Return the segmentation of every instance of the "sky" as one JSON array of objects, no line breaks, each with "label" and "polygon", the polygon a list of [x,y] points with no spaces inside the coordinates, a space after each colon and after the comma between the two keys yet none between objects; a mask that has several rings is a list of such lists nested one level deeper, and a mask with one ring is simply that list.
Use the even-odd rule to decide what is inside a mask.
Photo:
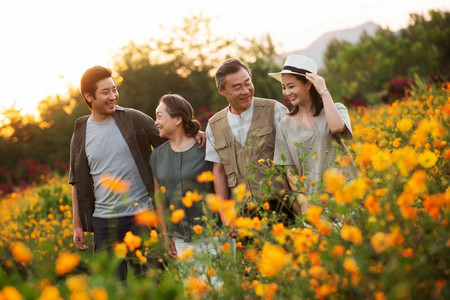
[{"label": "sky", "polygon": [[326,32],[355,27],[371,20],[382,27],[397,30],[408,25],[410,13],[426,14],[430,9],[450,10],[450,0],[315,0],[311,1],[297,0],[258,1],[229,0],[225,1],[203,0],[168,0],[164,1],[144,0],[71,0],[0,0],[0,112],[14,105],[24,113],[35,114],[38,102],[48,96],[65,93],[68,87],[79,88],[79,80],[84,71],[94,65],[112,66],[113,57],[118,53],[121,47],[133,41],[139,44],[144,43],[150,38],[161,36],[161,25],[168,29],[181,25],[183,18],[202,12],[204,16],[212,17],[211,29],[214,35],[232,37],[259,37],[268,33],[278,47],[278,53],[306,48],[319,37]]}]

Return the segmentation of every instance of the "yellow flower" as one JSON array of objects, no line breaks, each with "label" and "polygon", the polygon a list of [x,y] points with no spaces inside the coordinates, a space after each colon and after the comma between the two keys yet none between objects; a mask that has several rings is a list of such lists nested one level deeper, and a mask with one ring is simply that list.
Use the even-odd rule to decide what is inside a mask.
[{"label": "yellow flower", "polygon": [[408,146],[398,149],[394,150],[393,153],[393,159],[402,176],[406,176],[413,170],[417,167],[418,163],[417,159],[417,155],[415,151],[412,147]]},{"label": "yellow flower", "polygon": [[222,221],[223,221],[225,225],[234,225],[236,220],[237,214],[235,206],[235,202],[232,200],[226,200],[228,201],[223,201],[221,205],[222,213]]},{"label": "yellow flower", "polygon": [[214,176],[212,172],[210,171],[207,171],[203,172],[199,175],[197,177],[198,182],[213,182],[214,180]]},{"label": "yellow flower", "polygon": [[188,191],[182,199],[183,204],[187,207],[189,208],[190,207],[193,205],[193,202],[197,202],[201,200],[202,200],[203,196],[198,194],[198,192],[196,189],[194,192]]},{"label": "yellow flower", "polygon": [[61,253],[56,260],[55,271],[58,276],[64,275],[65,274],[75,269],[78,264],[80,260],[80,258],[78,254],[66,253]]},{"label": "yellow flower", "polygon": [[99,181],[99,185],[112,192],[118,194],[122,194],[127,193],[130,187],[130,183],[129,182],[125,180],[121,180],[108,174],[102,174],[100,177]]},{"label": "yellow flower", "polygon": [[178,223],[185,217],[185,213],[183,209],[178,209],[174,211],[173,211],[170,219],[173,223],[177,224]]},{"label": "yellow flower", "polygon": [[196,232],[198,234],[202,233],[203,229],[203,227],[199,225],[194,225],[193,228],[194,232]]},{"label": "yellow flower", "polygon": [[206,197],[205,201],[208,208],[209,209],[213,212],[218,213],[220,209],[222,200],[218,195],[214,194],[207,194]]},{"label": "yellow flower", "polygon": [[423,152],[418,155],[418,161],[421,166],[425,168],[429,168],[433,167],[436,163],[438,158],[437,157],[434,153],[428,150],[424,150]]},{"label": "yellow flower", "polygon": [[391,240],[388,234],[386,234],[382,232],[376,232],[371,238],[371,244],[374,249],[376,253],[380,253],[384,251],[391,246]]},{"label": "yellow flower", "polygon": [[408,131],[412,128],[413,124],[413,121],[410,119],[403,119],[397,122],[397,128],[402,132]]},{"label": "yellow flower", "polygon": [[131,231],[128,231],[125,236],[124,239],[125,244],[127,245],[130,251],[134,251],[137,248],[141,246],[142,238],[133,234]]},{"label": "yellow flower", "polygon": [[119,243],[114,246],[114,255],[119,258],[125,258],[126,255],[128,251],[127,247],[125,243]]},{"label": "yellow flower", "polygon": [[360,229],[357,227],[345,224],[344,224],[341,229],[341,230],[340,234],[343,239],[351,242],[357,245],[361,244],[363,239]]},{"label": "yellow flower", "polygon": [[331,168],[324,172],[323,178],[324,180],[326,190],[332,193],[339,189],[344,185],[345,181],[345,177],[339,170],[335,168]]},{"label": "yellow flower", "polygon": [[184,253],[179,253],[179,256],[181,260],[185,260],[191,258],[194,254],[194,250],[191,248],[187,249]]},{"label": "yellow flower", "polygon": [[15,260],[23,265],[27,264],[31,261],[33,257],[32,253],[29,248],[25,244],[21,242],[16,242],[18,243],[13,243],[11,246],[11,251]]},{"label": "yellow flower", "polygon": [[158,218],[154,211],[152,210],[146,210],[136,215],[135,218],[136,223],[140,225],[155,227],[158,225]]},{"label": "yellow flower", "polygon": [[244,198],[249,196],[250,194],[250,193],[246,191],[246,185],[244,184],[239,184],[238,186],[233,189],[234,194],[237,202],[241,202],[245,199]]},{"label": "yellow flower", "polygon": [[159,238],[158,240],[158,235],[156,231],[157,230],[151,230],[150,235],[150,242],[152,243],[154,243],[158,242]]},{"label": "yellow flower", "polygon": [[321,217],[322,207],[314,205],[313,205],[309,207],[307,211],[307,220],[313,224],[317,224],[319,221]]},{"label": "yellow flower", "polygon": [[260,159],[259,158],[258,163],[262,164],[266,161],[264,159]]},{"label": "yellow flower", "polygon": [[374,155],[372,159],[372,163],[374,167],[375,170],[380,171],[386,170],[388,168],[392,165],[391,152],[387,149],[386,149],[382,151],[379,151]]},{"label": "yellow flower", "polygon": [[0,299],[9,300],[19,300],[23,299],[21,295],[15,287],[10,286],[6,286],[1,290],[0,291]]},{"label": "yellow flower", "polygon": [[269,244],[270,243],[266,242],[261,252],[261,257],[258,263],[257,267],[260,273],[265,277],[272,277],[276,276],[281,269],[288,263],[288,259],[287,252],[282,248],[278,246]]},{"label": "yellow flower", "polygon": [[66,284],[70,291],[74,293],[77,292],[83,292],[85,291],[87,286],[87,282],[86,275],[77,275],[73,276],[67,277]]}]

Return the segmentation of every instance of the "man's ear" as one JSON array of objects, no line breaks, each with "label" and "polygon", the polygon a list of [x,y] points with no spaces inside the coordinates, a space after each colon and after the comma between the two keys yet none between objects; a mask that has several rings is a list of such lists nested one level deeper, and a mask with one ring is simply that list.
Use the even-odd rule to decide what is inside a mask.
[{"label": "man's ear", "polygon": [[219,87],[218,88],[219,93],[223,96],[225,96],[225,90]]},{"label": "man's ear", "polygon": [[92,103],[92,102],[94,99],[89,92],[84,92],[83,95],[86,100],[90,103]]}]

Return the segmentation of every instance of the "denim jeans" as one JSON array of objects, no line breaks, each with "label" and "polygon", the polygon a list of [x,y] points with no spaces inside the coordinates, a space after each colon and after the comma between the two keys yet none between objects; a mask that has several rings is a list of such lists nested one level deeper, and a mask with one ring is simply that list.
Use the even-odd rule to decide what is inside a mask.
[{"label": "denim jeans", "polygon": [[[135,235],[148,234],[149,228],[137,225],[134,221],[134,216],[124,217],[106,219],[93,217],[92,220],[94,235],[94,252],[96,253],[106,250],[111,254],[115,245],[118,243],[122,242],[127,232],[130,231]],[[128,267],[131,267],[135,274],[143,274],[148,269],[148,265],[138,263],[128,259],[125,259],[120,262],[117,272],[118,277],[122,281],[126,281],[128,271]]]}]

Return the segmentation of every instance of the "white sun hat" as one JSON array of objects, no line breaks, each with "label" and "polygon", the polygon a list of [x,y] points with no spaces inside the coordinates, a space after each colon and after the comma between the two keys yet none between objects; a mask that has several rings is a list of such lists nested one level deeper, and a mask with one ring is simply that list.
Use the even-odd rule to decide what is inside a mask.
[{"label": "white sun hat", "polygon": [[269,77],[270,76],[276,79],[281,82],[282,80],[282,74],[295,74],[305,76],[306,73],[312,73],[317,74],[318,67],[316,62],[312,59],[308,57],[301,55],[291,55],[286,58],[282,71],[277,73],[269,73]]}]

